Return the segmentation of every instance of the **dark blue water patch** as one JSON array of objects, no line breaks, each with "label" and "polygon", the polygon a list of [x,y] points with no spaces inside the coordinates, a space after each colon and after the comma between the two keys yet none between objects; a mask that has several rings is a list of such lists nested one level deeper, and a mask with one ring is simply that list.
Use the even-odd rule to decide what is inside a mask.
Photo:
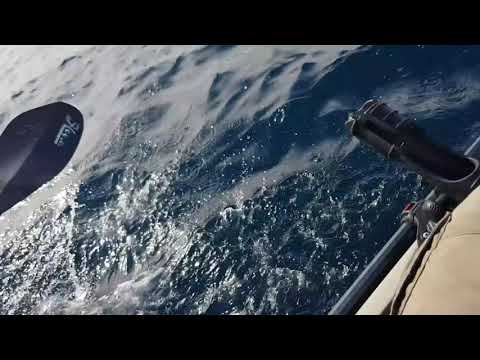
[{"label": "dark blue water patch", "polygon": [[315,81],[318,75],[315,69],[317,64],[312,62],[307,62],[302,65],[300,73],[297,79],[291,88],[290,95],[291,99],[296,97],[305,95],[306,91],[312,87],[315,83]]},{"label": "dark blue water patch", "polygon": [[[288,114],[281,119],[280,111],[275,112],[268,118],[263,118],[267,108],[254,115],[254,119],[245,123],[237,122],[237,126],[229,128],[221,134],[216,133],[214,138],[202,151],[196,158],[203,160],[199,162],[191,161],[181,167],[179,173],[188,180],[193,174],[196,179],[195,184],[202,184],[212,182],[211,176],[221,174],[223,180],[218,184],[220,189],[225,190],[233,186],[243,177],[269,169],[277,165],[290,150],[295,147],[306,148],[314,146],[329,137],[337,137],[343,134],[340,128],[343,124],[343,114],[331,114],[330,118],[338,117],[339,121],[331,121],[327,118],[323,121],[316,120],[313,115],[314,111],[306,114],[288,113],[288,105],[280,110]],[[205,128],[205,137],[212,132]],[[244,152],[251,154],[253,149],[253,156],[244,156]]]},{"label": "dark blue water patch", "polygon": [[87,211],[91,212],[92,215],[105,204],[118,196],[117,186],[120,184],[124,177],[125,169],[115,169],[89,177],[88,181],[83,182],[80,186],[79,192],[76,200],[79,205]]},{"label": "dark blue water patch", "polygon": [[[358,235],[360,229],[348,224],[341,225],[341,218],[336,216],[339,210],[333,209],[327,219],[321,220],[321,212],[334,205],[330,203],[330,198],[353,197],[350,205],[357,204],[357,210],[347,207],[344,211],[360,214],[365,218],[364,239],[376,238],[383,231],[394,230],[396,224],[390,224],[390,228],[377,230],[374,225],[380,216],[377,210],[365,208],[374,196],[367,192],[359,194],[368,197],[362,201],[355,200],[354,182],[349,190],[336,191],[335,187],[327,189],[321,175],[317,174],[312,185],[312,177],[301,175],[292,176],[270,190],[245,201],[240,207],[233,206],[226,209],[225,215],[212,218],[200,231],[201,237],[191,248],[172,278],[175,295],[166,296],[163,304],[154,310],[163,313],[188,313],[212,288],[217,290],[207,313],[220,311],[225,313],[244,308],[248,302],[261,313],[299,313],[311,311],[314,307],[320,314],[325,312],[333,297],[332,282],[337,290],[344,281],[352,281],[366,263],[365,257],[373,253],[387,239],[378,237],[380,241],[362,245],[365,251],[351,251],[351,247],[345,246],[345,239],[339,236],[343,232],[338,228],[343,226],[351,238]],[[305,279],[306,284],[295,284],[296,278],[288,280],[281,276],[275,279],[276,271],[300,272]],[[220,289],[228,274],[235,275],[237,289],[227,295]],[[337,280],[326,277],[332,271],[341,271],[345,265],[350,268],[350,274]],[[271,288],[271,281],[277,285],[273,304],[266,302],[267,293]],[[342,175],[325,169],[323,175],[334,180]],[[324,237],[325,249],[320,248],[314,235]],[[163,289],[158,289],[150,294],[154,297],[164,297]],[[255,251],[259,244],[258,240],[262,240],[260,252]],[[371,183],[365,189],[377,186]],[[392,191],[396,184],[392,185],[387,191]],[[309,210],[311,215],[308,219],[305,215]],[[304,189],[300,194],[296,189]],[[389,200],[383,197],[380,202]],[[318,292],[327,294],[322,297]],[[375,181],[381,181],[379,176]],[[280,285],[285,280],[285,286]]]},{"label": "dark blue water patch", "polygon": [[[246,146],[253,143],[254,139],[249,139],[248,136],[244,138],[242,136],[248,129],[248,122],[237,122],[236,126],[231,126],[221,134],[215,134],[215,137],[208,142],[209,146],[204,146],[199,153],[191,157],[180,166],[178,174],[183,183],[187,184],[193,181],[197,185],[212,183],[219,185],[221,188],[233,186],[232,180],[235,178],[228,176],[222,168],[219,174],[218,166],[222,163],[228,163],[231,156],[242,144]],[[211,130],[207,127],[202,129],[197,140],[195,142],[200,144],[205,143],[205,139],[212,134]],[[213,181],[211,177],[220,175],[224,177],[221,182]],[[267,109],[260,111],[258,116],[261,116]]]},{"label": "dark blue water patch", "polygon": [[[214,142],[210,144],[213,149],[217,149],[221,143],[223,151],[209,157],[206,153],[202,153],[203,167],[195,174],[199,177],[204,176],[209,179],[212,174],[218,174],[220,166],[223,180],[221,189],[225,190],[235,184],[240,178],[272,168],[280,162],[292,148],[308,149],[328,139],[333,140],[346,136],[344,128],[345,112],[333,112],[319,119],[314,116],[316,109],[315,104],[311,102],[310,106],[301,106],[290,109],[288,104],[281,109],[285,115],[280,115],[277,111],[267,119],[258,118],[258,120],[250,122],[247,128],[242,131],[234,127],[217,136]],[[248,158],[242,154],[246,152],[249,153],[250,148],[254,148],[254,157]]]},{"label": "dark blue water patch", "polygon": [[[463,68],[478,65],[480,58],[480,48],[474,47],[467,54],[453,46],[434,46],[429,47],[409,46],[386,46],[364,47],[351,53],[337,60],[326,69],[335,69],[327,72],[312,90],[312,96],[321,101],[325,99],[347,94],[356,98],[361,102],[371,97],[375,90],[405,79],[417,79],[428,78],[431,74],[446,73],[454,73]],[[398,68],[403,68],[405,72],[399,72]],[[407,78],[403,73],[407,72]]]},{"label": "dark blue water patch", "polygon": [[434,114],[429,113],[423,114],[419,114],[417,124],[433,142],[446,146],[459,153],[463,153],[468,145],[464,141],[469,138],[473,141],[473,136],[471,126],[472,122],[476,121],[478,117],[478,111],[480,111],[480,100],[472,100],[469,104],[464,106],[460,109],[438,112]]},{"label": "dark blue water patch", "polygon": [[264,93],[268,91],[272,91],[273,89],[272,88],[276,80],[279,80],[279,78],[290,65],[296,62],[299,58],[300,57],[293,57],[293,58],[274,67],[268,71],[261,85],[260,90],[260,91]]},{"label": "dark blue water patch", "polygon": [[224,120],[229,118],[228,117],[231,113],[231,112],[241,99],[247,94],[248,90],[252,85],[254,83],[255,79],[246,78],[239,82],[236,88],[238,89],[228,100],[217,117],[216,123],[218,123]]},{"label": "dark blue water patch", "polygon": [[208,109],[211,110],[217,106],[221,102],[220,95],[224,95],[222,93],[230,83],[235,74],[233,71],[228,71],[221,73],[217,73],[214,78],[210,87],[207,99]]}]

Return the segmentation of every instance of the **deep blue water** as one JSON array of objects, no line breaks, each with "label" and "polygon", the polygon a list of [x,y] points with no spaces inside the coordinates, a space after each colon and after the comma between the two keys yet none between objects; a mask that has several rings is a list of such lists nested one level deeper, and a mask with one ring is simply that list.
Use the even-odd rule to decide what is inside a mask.
[{"label": "deep blue water", "polygon": [[380,98],[406,116],[411,116],[435,140],[462,152],[480,133],[477,117],[480,113],[480,47],[476,46],[306,46],[298,47],[222,46],[172,47],[89,47],[52,61],[48,71],[20,84],[4,107],[3,120],[34,103],[62,99],[78,107],[86,117],[86,132],[78,156],[65,176],[18,209],[6,214],[0,241],[0,313],[231,314],[325,314],[399,226],[399,213],[407,202],[421,198],[428,190],[416,175],[384,159],[350,137],[344,127],[347,115],[371,98]]}]

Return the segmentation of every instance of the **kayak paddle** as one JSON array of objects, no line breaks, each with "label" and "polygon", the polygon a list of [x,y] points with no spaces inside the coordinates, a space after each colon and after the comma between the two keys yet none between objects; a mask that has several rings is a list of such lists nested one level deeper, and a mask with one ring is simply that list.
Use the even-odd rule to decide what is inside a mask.
[{"label": "kayak paddle", "polygon": [[79,143],[83,130],[83,117],[80,111],[71,105],[61,102],[57,102],[27,111],[14,118],[0,136],[0,215],[30,195],[61,172],[66,166],[72,157]]}]

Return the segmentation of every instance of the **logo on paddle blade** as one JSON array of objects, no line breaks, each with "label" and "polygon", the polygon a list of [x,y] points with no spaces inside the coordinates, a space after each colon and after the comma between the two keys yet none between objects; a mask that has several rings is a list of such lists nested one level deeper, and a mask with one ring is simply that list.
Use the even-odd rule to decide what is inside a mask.
[{"label": "logo on paddle blade", "polygon": [[59,146],[60,147],[64,146],[65,142],[70,136],[75,135],[77,134],[80,128],[80,124],[72,122],[72,119],[70,115],[67,115],[65,121],[67,122],[62,125],[62,126],[57,134],[55,139],[54,141],[55,145]]}]

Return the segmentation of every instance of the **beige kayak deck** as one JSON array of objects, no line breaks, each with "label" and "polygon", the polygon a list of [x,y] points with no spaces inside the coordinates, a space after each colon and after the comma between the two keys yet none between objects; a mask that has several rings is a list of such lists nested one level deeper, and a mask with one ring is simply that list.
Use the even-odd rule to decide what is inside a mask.
[{"label": "beige kayak deck", "polygon": [[[453,211],[451,220],[439,235],[434,238],[431,247],[424,256],[421,267],[415,271],[415,278],[411,281],[402,314],[480,314],[480,186]],[[415,242],[407,251],[358,311],[356,315],[375,315],[384,314],[397,289],[407,266],[419,245]]]}]

